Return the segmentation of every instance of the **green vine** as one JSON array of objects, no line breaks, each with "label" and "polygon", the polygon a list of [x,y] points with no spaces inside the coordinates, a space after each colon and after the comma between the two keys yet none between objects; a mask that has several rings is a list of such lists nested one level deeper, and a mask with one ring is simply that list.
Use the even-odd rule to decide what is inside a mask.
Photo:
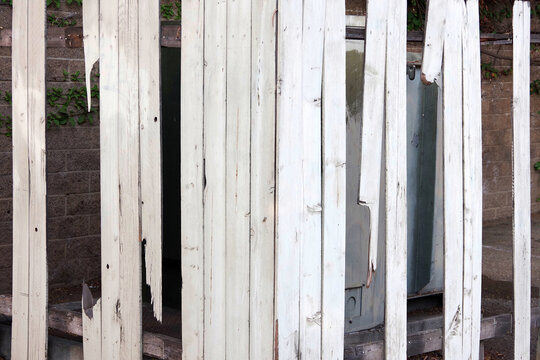
[{"label": "green vine", "polygon": [[77,21],[73,19],[64,18],[58,17],[54,15],[48,15],[47,18],[49,24],[59,27],[75,26],[77,23]]},{"label": "green vine", "polygon": [[7,5],[12,6],[13,2],[12,1],[14,0],[0,0],[0,5]]},{"label": "green vine", "polygon": [[160,11],[161,17],[170,20],[180,21],[181,19],[181,1],[170,1],[169,3],[160,5]]},{"label": "green vine", "polygon": [[[61,0],[47,0],[46,3],[47,7],[49,7],[53,6],[57,8],[60,8]],[[65,1],[67,5],[71,5],[73,4],[81,6],[82,4],[82,0],[65,0]]]},{"label": "green vine", "polygon": [[481,66],[482,77],[487,80],[496,79],[503,75],[506,76],[512,73],[512,68],[508,68],[503,70],[499,70],[494,67],[492,63],[482,63]]},{"label": "green vine", "polygon": [[[83,124],[87,122],[90,124],[94,124],[94,117],[98,110],[96,106],[92,106],[90,111],[87,110],[87,93],[80,72],[70,73],[64,70],[64,80],[81,84],[65,89],[54,87],[48,88],[46,92],[46,101],[50,108],[47,114],[46,127],[70,125],[74,126]],[[10,137],[12,134],[12,118],[9,114],[0,114],[0,129],[4,129],[0,134]],[[4,93],[0,92],[0,99],[10,105],[12,105],[12,93],[6,90]],[[99,89],[98,85],[94,85],[91,89],[91,99],[99,99]],[[96,75],[93,80],[97,80],[100,75]]]}]

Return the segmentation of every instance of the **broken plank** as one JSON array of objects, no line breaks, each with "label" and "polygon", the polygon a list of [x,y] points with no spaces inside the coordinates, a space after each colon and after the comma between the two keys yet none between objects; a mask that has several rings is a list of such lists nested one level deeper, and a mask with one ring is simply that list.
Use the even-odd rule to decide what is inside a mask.
[{"label": "broken plank", "polygon": [[150,286],[151,300],[155,316],[158,321],[162,321],[162,204],[161,119],[161,87],[160,76],[161,72],[160,55],[161,50],[159,41],[160,31],[160,12],[159,1],[155,0],[139,2],[139,28],[138,35],[139,63],[138,67],[140,124],[139,130],[140,146],[140,184],[141,232],[145,255],[145,281]]},{"label": "broken plank", "polygon": [[441,72],[443,57],[443,45],[445,42],[445,22],[449,9],[447,8],[448,4],[448,0],[430,0],[428,6],[426,17],[426,30],[425,34],[423,58],[422,69],[422,75],[428,83],[433,83]]},{"label": "broken plank", "polygon": [[88,0],[83,5],[83,18],[84,50],[85,72],[85,79],[87,95],[87,107],[89,113],[91,109],[92,94],[91,93],[91,72],[95,62],[99,59],[99,0]]},{"label": "broken plank", "polygon": [[366,286],[369,287],[377,267],[377,255],[378,247],[380,192],[382,159],[382,149],[384,129],[384,114],[385,66],[386,50],[387,14],[388,5],[386,1],[369,0],[367,4],[368,13],[366,27],[363,104],[362,117],[362,131],[361,140],[362,148],[360,165],[359,194],[359,204],[369,208],[369,235],[368,270]]}]

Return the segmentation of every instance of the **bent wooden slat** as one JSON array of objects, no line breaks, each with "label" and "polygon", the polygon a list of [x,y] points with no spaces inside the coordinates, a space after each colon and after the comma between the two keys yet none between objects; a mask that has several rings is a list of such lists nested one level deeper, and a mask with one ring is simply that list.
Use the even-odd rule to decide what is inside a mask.
[{"label": "bent wooden slat", "polygon": [[83,300],[82,323],[83,347],[84,360],[102,360],[101,349],[102,349],[101,334],[101,299],[98,299],[94,305],[90,307],[92,317],[84,309],[84,302]]},{"label": "bent wooden slat", "polygon": [[379,199],[381,180],[382,152],[384,121],[385,60],[386,54],[386,23],[388,6],[387,1],[369,0],[367,4],[367,16],[366,29],[363,104],[361,145],[362,143],[359,195],[359,204],[369,207],[370,226],[368,274],[367,284],[368,288],[377,266],[378,236],[379,228]]},{"label": "bent wooden slat", "polygon": [[528,1],[514,1],[513,14],[513,269],[514,291],[514,359],[519,360],[529,359],[530,353],[530,335],[531,273],[531,229],[530,170],[530,95],[529,91],[530,77],[530,5]]},{"label": "bent wooden slat", "polygon": [[406,76],[406,34],[407,0],[391,0],[389,4],[387,32],[387,44],[386,67],[386,137],[385,141],[386,153],[385,179],[386,183],[386,271],[385,284],[386,288],[385,297],[385,358],[390,359],[407,359],[407,353],[407,177],[407,114],[406,109],[407,101]]},{"label": "bent wooden slat", "polygon": [[422,67],[422,75],[426,81],[432,83],[439,74],[440,76],[443,60],[443,46],[445,41],[444,30],[447,14],[449,10],[447,0],[429,0],[427,15],[423,58]]},{"label": "bent wooden slat", "polygon": [[182,284],[182,342],[183,346],[182,359],[187,360],[202,360],[204,355],[204,255],[203,218],[203,112],[203,85],[204,53],[203,43],[204,35],[204,0],[183,0],[182,5],[182,43],[181,66],[181,118],[180,122],[181,132],[181,176],[180,180],[181,200],[181,230]]},{"label": "bent wooden slat", "polygon": [[162,211],[161,126],[160,49],[160,12],[159,1],[155,0],[139,1],[139,40],[138,44],[139,54],[139,98],[140,120],[140,183],[141,215],[141,223],[142,241],[144,245],[145,255],[146,283],[150,286],[151,298],[156,319],[161,322],[162,316]]},{"label": "bent wooden slat", "polygon": [[342,359],[344,346],[345,260],[346,176],[346,130],[345,57],[346,53],[345,42],[345,3],[341,0],[326,0],[326,7],[323,71],[323,98],[322,103],[323,119],[322,136],[323,156],[323,226],[322,249],[322,344],[321,359]]},{"label": "bent wooden slat", "polygon": [[462,55],[462,24],[464,5],[463,0],[450,0],[447,5],[444,45],[443,90],[443,125],[444,211],[444,356],[448,359],[462,359],[463,309],[462,299],[463,289],[463,172],[462,163],[463,159],[462,104]]},{"label": "bent wooden slat", "polygon": [[464,218],[463,311],[463,359],[477,360],[479,356],[481,314],[481,281],[482,259],[482,129],[481,96],[480,44],[479,19],[479,5],[477,0],[467,0],[466,5],[466,14],[463,29],[463,142]]},{"label": "bent wooden slat", "polygon": [[45,3],[26,1],[14,2],[13,19],[13,106],[13,208],[14,214],[13,237],[13,308],[12,359],[45,359],[47,355],[47,288],[46,211],[46,195],[45,88]]}]

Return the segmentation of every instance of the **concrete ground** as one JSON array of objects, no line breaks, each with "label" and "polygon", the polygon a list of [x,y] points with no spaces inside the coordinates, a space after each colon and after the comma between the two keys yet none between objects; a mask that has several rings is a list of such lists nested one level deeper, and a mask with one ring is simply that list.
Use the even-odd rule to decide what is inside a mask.
[{"label": "concrete ground", "polygon": [[[490,316],[505,313],[512,313],[513,296],[512,269],[512,222],[510,218],[484,225],[483,238],[483,258],[482,311],[484,316]],[[540,290],[540,212],[532,215],[532,240],[531,244],[532,252],[532,306],[539,306]],[[504,337],[487,341],[485,345],[486,353],[490,355],[485,357],[491,359],[509,360],[513,359],[513,341],[512,334]],[[531,335],[531,359],[536,359],[536,345],[538,333],[537,329],[532,329]]]}]

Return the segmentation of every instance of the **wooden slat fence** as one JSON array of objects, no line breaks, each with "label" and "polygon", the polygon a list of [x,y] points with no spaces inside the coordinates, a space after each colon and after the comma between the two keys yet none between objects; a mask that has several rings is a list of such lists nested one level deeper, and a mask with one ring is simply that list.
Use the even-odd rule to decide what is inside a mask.
[{"label": "wooden slat fence", "polygon": [[[344,0],[236,0],[232,1],[186,0],[182,2],[181,109],[181,222],[182,284],[182,359],[343,359],[344,350],[345,199],[346,195],[345,8]],[[142,246],[146,254],[146,279],[151,288],[154,315],[162,319],[160,44],[159,0],[85,0],[83,13],[87,90],[93,65],[100,59],[100,101],[102,297],[95,302],[86,287],[77,329],[83,336],[85,359],[134,360],[154,351],[141,327]],[[436,82],[442,89],[440,115],[443,123],[445,284],[442,346],[446,359],[479,359],[481,333],[481,298],[482,204],[480,39],[478,0],[429,1],[422,78],[425,83]],[[387,359],[405,359],[411,339],[407,337],[406,66],[407,0],[368,1],[361,167],[359,202],[370,209],[369,284],[377,275],[377,248],[382,237],[386,240],[385,353]],[[45,2],[17,1],[13,3],[13,163],[14,242],[12,359],[45,359],[47,351],[47,303],[45,137]],[[530,4],[519,0],[514,3],[514,90],[513,113],[515,359],[527,359],[530,351],[530,211],[529,86]],[[174,342],[172,355],[179,357],[179,344]],[[381,185],[387,190],[380,199]]]}]

